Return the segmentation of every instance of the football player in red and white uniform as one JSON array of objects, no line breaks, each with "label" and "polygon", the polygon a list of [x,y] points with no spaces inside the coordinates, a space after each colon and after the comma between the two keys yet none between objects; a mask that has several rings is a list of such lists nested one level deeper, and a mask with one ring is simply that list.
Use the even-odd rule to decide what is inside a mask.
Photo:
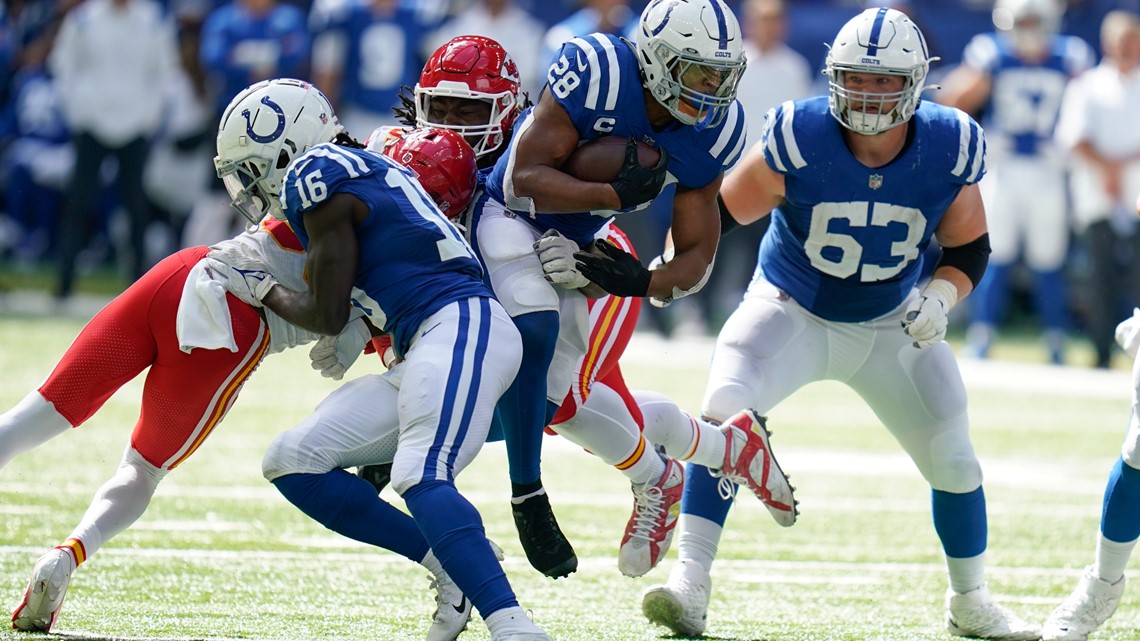
[{"label": "football player in red and white uniform", "polygon": [[[261,304],[256,291],[267,274],[276,282],[299,292],[308,289],[303,274],[306,256],[298,239],[286,222],[267,216],[239,236],[214,245],[188,248],[167,257],[99,312],[83,329],[44,383],[0,418],[0,469],[10,460],[87,421],[117,389],[147,368],[140,415],[117,473],[99,489],[85,515],[65,541],[38,559],[25,595],[11,617],[15,630],[48,632],[57,619],[72,573],[108,541],[134,523],[144,513],[160,481],[199,448],[234,403],[242,386],[266,355],[317,340],[309,356],[324,375],[338,378],[373,335],[363,319],[353,318],[339,336],[322,337],[289,324]],[[303,89],[298,100],[277,105],[278,113],[312,120],[297,129],[305,137],[282,142],[296,157],[312,145],[332,140],[358,146],[342,129],[323,94],[309,84],[291,81]],[[475,190],[470,150],[458,135],[439,131],[445,146],[410,150],[395,159],[407,165],[424,165],[425,154],[448,154],[451,147],[462,146],[468,164],[465,184],[460,170],[454,173],[445,192],[424,188],[433,199],[446,199],[459,210]],[[437,635],[457,634],[466,621],[437,620],[432,625]]]}]

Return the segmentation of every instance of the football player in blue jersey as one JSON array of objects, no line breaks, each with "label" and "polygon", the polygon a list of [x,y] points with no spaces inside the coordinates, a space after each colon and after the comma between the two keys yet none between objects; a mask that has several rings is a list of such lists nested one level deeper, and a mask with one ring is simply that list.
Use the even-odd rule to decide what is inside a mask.
[{"label": "football player in blue jersey", "polygon": [[1065,87],[1070,79],[1090,68],[1096,57],[1090,46],[1078,37],[1057,34],[1063,8],[1056,0],[997,0],[992,16],[997,32],[975,35],[963,52],[963,63],[946,78],[938,101],[973,114],[984,112],[984,124],[990,144],[991,175],[981,189],[989,216],[993,252],[986,274],[972,300],[967,341],[972,354],[986,358],[1004,314],[1009,292],[1009,276],[1020,253],[1035,276],[1036,308],[1044,329],[1043,338],[1053,364],[1062,364],[1068,317],[1064,270],[1071,228],[1068,218],[1064,157],[1052,141]]},{"label": "football player in blue jersey", "polygon": [[[519,117],[506,152],[488,176],[485,194],[475,202],[470,233],[494,290],[522,333],[524,349],[520,374],[500,403],[499,414],[506,432],[513,512],[528,559],[534,567],[554,578],[573,572],[577,563],[573,549],[559,529],[540,477],[541,437],[555,410],[547,378],[569,380],[575,360],[554,358],[561,326],[585,316],[586,299],[580,292],[548,283],[532,245],[551,229],[581,247],[593,245],[595,235],[612,215],[640,209],[659,194],[667,181],[679,184],[673,203],[673,257],[651,273],[601,258],[592,280],[614,296],[651,296],[667,300],[696,292],[707,278],[718,240],[716,196],[724,171],[735,162],[744,146],[744,113],[735,98],[737,83],[745,65],[741,34],[735,17],[721,0],[653,0],[640,15],[638,43],[601,33],[571,39],[562,46],[551,66],[537,105]],[[648,142],[662,151],[656,167],[641,167],[632,141],[619,176],[611,183],[582,181],[560,169],[581,142],[612,135]],[[743,455],[744,445],[763,438],[740,433],[731,458],[747,471],[756,461],[766,469],[766,442]]]},{"label": "football player in blue jersey", "polygon": [[[473,605],[487,622],[493,641],[550,641],[519,606],[474,507],[457,491],[453,478],[473,459],[486,438],[496,401],[515,376],[522,353],[518,332],[483,280],[483,272],[470,247],[424,191],[412,171],[346,137],[324,95],[305,82],[283,79],[255,84],[237,96],[224,113],[219,129],[217,170],[238,209],[254,220],[267,214],[286,219],[307,253],[308,292],[297,292],[277,284],[267,272],[237,267],[254,297],[287,321],[332,337],[345,331],[351,307],[360,307],[371,326],[392,336],[394,351],[403,361],[351,403],[324,402],[303,425],[280,435],[262,461],[265,475],[300,510],[338,532],[395,551],[432,569],[438,580],[453,582],[461,602],[443,606],[465,615],[451,620],[464,625]],[[347,429],[334,410],[346,405],[368,415],[362,425],[398,424],[399,431],[393,454],[392,483],[407,505],[411,517],[378,498],[370,484],[342,469],[382,459],[384,444],[376,433]],[[445,631],[432,629],[430,639],[454,639],[463,625]]]},{"label": "football player in blue jersey", "polygon": [[[985,583],[986,515],[981,470],[969,439],[965,390],[950,347],[944,341],[948,312],[982,277],[989,252],[985,213],[977,183],[985,171],[983,130],[964,112],[920,100],[930,63],[922,33],[901,11],[876,7],[858,15],[841,28],[826,59],[830,95],[782,104],[768,112],[764,136],[721,188],[724,227],[750,223],[771,214],[771,225],[761,245],[757,270],[744,299],[718,335],[702,409],[704,417],[762,431],[762,415],[806,383],[828,379],[842,381],[862,396],[909,455],[932,488],[934,524],[945,551],[950,578],[946,622],[951,634],[992,639],[1037,639],[1041,632],[993,602]],[[714,477],[690,466],[680,528],[679,559],[666,584],[650,588],[643,596],[644,615],[682,635],[703,635],[711,591],[710,572],[732,497]],[[929,283],[917,290],[922,252],[935,236],[945,249]],[[744,408],[751,408],[743,417],[729,418]]]}]

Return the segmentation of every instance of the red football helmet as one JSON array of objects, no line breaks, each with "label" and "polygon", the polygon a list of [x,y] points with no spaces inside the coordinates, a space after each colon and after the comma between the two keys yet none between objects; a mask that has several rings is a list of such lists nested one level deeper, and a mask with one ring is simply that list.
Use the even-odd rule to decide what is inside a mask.
[{"label": "red football helmet", "polygon": [[[497,41],[483,36],[465,35],[454,38],[436,50],[426,63],[414,91],[417,125],[453,130],[465,136],[483,135],[473,146],[476,156],[480,157],[493,152],[502,145],[522,107],[519,95],[520,79],[517,65]],[[435,96],[482,100],[491,103],[491,113],[488,123],[480,125],[451,125],[429,121],[429,101]]]},{"label": "red football helmet", "polygon": [[404,132],[402,136],[391,138],[383,147],[383,153],[411,170],[427,193],[448,218],[456,218],[463,212],[475,191],[477,171],[475,157],[471,148],[460,134],[452,130],[433,128],[418,128]]}]

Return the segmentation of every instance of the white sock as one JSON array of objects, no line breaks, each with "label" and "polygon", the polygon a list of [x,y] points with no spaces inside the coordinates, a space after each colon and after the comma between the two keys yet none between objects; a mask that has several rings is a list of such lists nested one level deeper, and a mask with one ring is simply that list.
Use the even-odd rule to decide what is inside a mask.
[{"label": "white sock", "polygon": [[431,548],[420,562],[420,564],[430,571],[435,578],[442,578],[446,573],[441,564],[435,556]]},{"label": "white sock", "polygon": [[949,574],[951,588],[957,593],[962,594],[978,589],[984,585],[985,554],[984,552],[974,557],[964,558],[957,558],[945,557]]},{"label": "white sock", "polygon": [[1110,583],[1116,583],[1122,577],[1133,550],[1137,543],[1137,540],[1122,543],[1109,540],[1103,534],[1098,532],[1096,557],[1094,569],[1098,577]]},{"label": "white sock", "polygon": [[710,572],[716,555],[723,527],[710,520],[689,514],[681,514],[679,526],[680,533],[678,546],[679,559],[695,563]]},{"label": "white sock", "polygon": [[116,474],[101,486],[80,522],[68,537],[82,541],[88,559],[106,542],[132,525],[145,511],[159,483],[168,471],[159,469],[149,463],[133,448],[128,447]]},{"label": "white sock", "polygon": [[23,398],[15,407],[0,415],[0,468],[2,468],[16,456],[30,450],[67,431],[73,426],[61,415],[57,412],[53,404],[45,399],[38,391],[33,391]]},{"label": "white sock", "polygon": [[611,388],[603,384],[595,382],[586,401],[569,420],[551,426],[557,433],[597,456],[608,465],[614,466],[629,478],[632,483],[642,485],[658,481],[664,471],[665,464],[643,437],[640,429],[621,396]]},{"label": "white sock", "polygon": [[521,607],[517,606],[497,610],[484,618],[492,638],[502,633],[542,633],[542,630],[533,623]]},{"label": "white sock", "polygon": [[668,456],[685,461],[689,461],[715,469],[720,469],[724,459],[725,439],[722,432],[710,422],[696,419],[683,411],[674,401],[659,393],[646,391],[637,391],[633,393],[642,412],[645,426],[644,435],[649,441],[663,446]]}]

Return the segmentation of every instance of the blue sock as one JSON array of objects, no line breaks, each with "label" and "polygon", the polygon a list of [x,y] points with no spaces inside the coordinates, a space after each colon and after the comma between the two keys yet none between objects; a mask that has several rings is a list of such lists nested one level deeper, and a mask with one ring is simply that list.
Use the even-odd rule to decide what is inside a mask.
[{"label": "blue sock", "polygon": [[990,262],[984,276],[971,296],[971,320],[996,327],[1001,322],[1008,293],[1008,282],[1011,265],[1004,265]]},{"label": "blue sock", "polygon": [[429,549],[427,541],[411,517],[378,497],[374,488],[367,481],[340,469],[321,474],[290,474],[272,481],[283,496],[308,516],[333,531],[352,539],[393,551],[417,563],[423,560]]},{"label": "blue sock", "polygon": [[980,487],[972,492],[961,494],[932,490],[932,507],[934,526],[943,546],[946,556],[953,558],[971,558],[984,552],[987,544],[987,523],[984,490]]},{"label": "blue sock", "polygon": [[1133,541],[1140,538],[1140,470],[1127,465],[1122,458],[1118,458],[1110,473],[1104,496],[1101,523],[1101,531],[1106,538],[1112,541],[1121,543]]},{"label": "blue sock", "polygon": [[1035,303],[1043,325],[1048,330],[1064,331],[1067,326],[1067,302],[1065,282],[1062,269],[1046,272],[1035,272],[1036,279]]},{"label": "blue sock", "polygon": [[523,338],[523,356],[519,372],[514,381],[501,398],[497,406],[497,411],[505,437],[510,480],[515,485],[534,485],[540,480],[541,448],[547,413],[547,374],[553,355],[559,327],[558,314],[551,310],[520,315],[513,319]]},{"label": "blue sock", "polygon": [[433,552],[451,578],[484,619],[494,612],[509,607],[517,607],[518,603],[505,575],[488,542],[479,513],[457,490],[454,485],[443,481],[428,481],[417,484],[404,493],[403,497],[419,529],[430,543]]},{"label": "blue sock", "polygon": [[719,495],[718,485],[721,480],[710,475],[707,467],[688,462],[686,469],[686,483],[682,497],[682,513],[702,517],[723,526],[733,501],[724,499]]}]

